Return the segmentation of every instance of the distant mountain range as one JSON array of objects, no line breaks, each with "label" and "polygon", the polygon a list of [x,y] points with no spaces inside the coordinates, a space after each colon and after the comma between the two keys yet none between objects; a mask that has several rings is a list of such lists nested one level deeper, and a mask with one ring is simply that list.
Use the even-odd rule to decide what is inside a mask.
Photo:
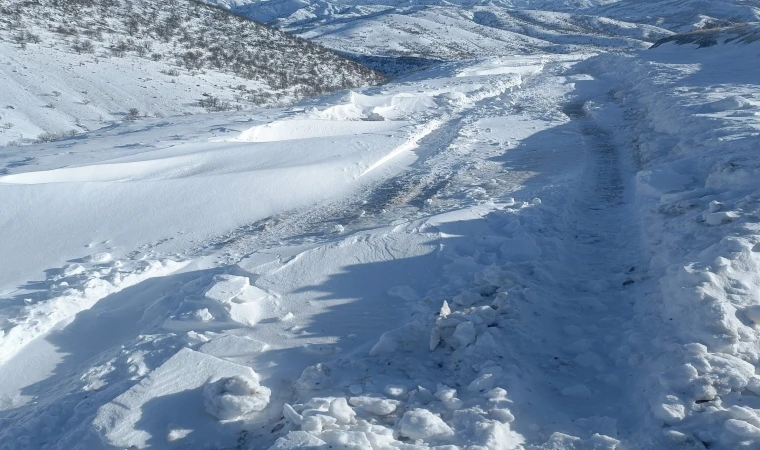
[{"label": "distant mountain range", "polygon": [[646,48],[656,41],[673,33],[730,23],[760,20],[760,1],[654,0],[581,0],[577,1],[519,0],[425,0],[413,1],[391,0],[206,0],[253,19],[290,31],[339,51],[364,57],[371,56],[411,57],[426,59],[458,59],[479,56],[539,52],[570,52],[584,49],[595,50],[611,48]]}]

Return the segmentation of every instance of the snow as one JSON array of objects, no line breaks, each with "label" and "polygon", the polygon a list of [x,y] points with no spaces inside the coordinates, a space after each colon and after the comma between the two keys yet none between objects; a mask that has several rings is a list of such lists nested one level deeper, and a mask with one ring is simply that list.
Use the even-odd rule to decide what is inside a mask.
[{"label": "snow", "polygon": [[207,412],[220,420],[238,420],[251,413],[264,409],[268,404],[271,391],[267,388],[260,386],[255,379],[238,376],[219,379],[204,386],[204,405]]},{"label": "snow", "polygon": [[[336,93],[283,108],[164,118],[114,126],[60,142],[5,149],[0,154],[0,255],[0,347],[0,447],[67,449],[135,448],[376,449],[654,449],[677,448],[750,449],[760,444],[760,300],[760,179],[757,66],[748,56],[758,53],[754,27],[712,31],[715,44],[706,47],[689,35],[666,39],[647,51],[491,55],[486,45],[476,59],[446,62],[379,86]],[[531,18],[556,31],[583,23],[615,29],[607,39],[628,39],[647,29],[574,13],[569,5],[528,13],[503,7],[501,20]],[[405,10],[392,20],[471,12],[451,5]],[[366,15],[377,3],[360,3],[352,11],[324,13]],[[626,6],[588,2],[586,12]],[[288,5],[296,14],[307,2]]]},{"label": "snow", "polygon": [[[396,0],[371,0],[367,1],[321,0],[286,1],[274,0],[205,0],[211,4],[218,5],[261,22],[268,23],[346,54],[357,55],[359,60],[380,71],[392,75],[403,74],[444,60],[537,53],[563,53],[613,48],[635,49],[646,48],[651,43],[673,33],[648,18],[629,22],[626,8],[608,10],[616,14],[607,15],[603,5],[616,1],[525,1],[505,0],[484,2],[476,1],[425,1],[403,2]],[[653,15],[662,13],[655,3],[643,7],[626,1]],[[720,17],[730,16],[732,12],[729,6]],[[678,4],[668,8],[677,14],[679,10]]]},{"label": "snow", "polygon": [[269,399],[269,389],[258,384],[256,373],[248,367],[235,364],[185,348],[177,353],[133,387],[98,409],[92,424],[105,444],[116,447],[145,448],[159,443],[155,440],[168,431],[172,441],[182,441],[181,434],[175,431],[177,426],[188,427],[183,429],[192,430],[192,439],[201,435],[213,442],[213,434],[224,432],[222,428],[204,419],[204,413],[209,414],[220,420],[234,420],[265,407]]},{"label": "snow", "polygon": [[405,412],[399,423],[399,433],[403,436],[413,439],[444,439],[452,436],[454,432],[447,424],[437,416],[427,410],[421,409],[416,409]]}]

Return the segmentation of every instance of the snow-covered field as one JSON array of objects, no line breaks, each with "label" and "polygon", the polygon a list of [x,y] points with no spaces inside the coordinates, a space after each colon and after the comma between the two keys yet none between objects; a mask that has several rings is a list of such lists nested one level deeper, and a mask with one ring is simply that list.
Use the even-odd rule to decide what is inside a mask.
[{"label": "snow-covered field", "polygon": [[[0,445],[0,449],[440,449],[499,450],[760,449],[760,100],[760,28],[757,24],[674,37],[649,50],[597,54],[585,52],[492,56],[442,63],[381,86],[343,91],[284,108],[155,118],[111,126],[56,142],[0,149]],[[614,24],[616,39],[626,40],[648,28]],[[568,24],[566,15],[535,12],[532,16]],[[611,2],[585,2],[590,8],[624,8]]]}]

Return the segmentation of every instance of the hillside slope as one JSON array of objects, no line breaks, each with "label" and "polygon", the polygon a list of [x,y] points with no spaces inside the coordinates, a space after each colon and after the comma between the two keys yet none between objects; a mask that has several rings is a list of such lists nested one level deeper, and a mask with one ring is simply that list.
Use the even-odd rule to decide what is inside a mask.
[{"label": "hillside slope", "polygon": [[504,55],[540,52],[563,53],[614,48],[630,49],[642,48],[671,33],[655,25],[636,24],[600,15],[595,9],[610,3],[605,1],[567,2],[504,1],[484,2],[462,0],[451,2],[440,1],[404,2],[393,0],[350,2],[339,0],[285,0],[251,1],[207,0],[236,12],[290,31],[339,51],[362,56],[410,57],[439,60],[462,59],[488,55]]},{"label": "hillside slope", "polygon": [[736,0],[716,2],[703,0],[669,0],[665,1],[609,0],[568,1],[552,0],[501,0],[493,1],[457,0],[452,1],[434,0],[415,1],[387,0],[363,0],[358,2],[342,0],[205,0],[246,16],[295,33],[352,56],[390,74],[425,66],[437,60],[463,59],[487,55],[507,55],[539,52],[562,53],[616,49],[646,48],[652,43],[673,33],[714,26],[760,20],[760,0]]},{"label": "hillside slope", "polygon": [[184,0],[165,3],[152,0],[81,0],[62,2],[47,0],[31,2],[13,0],[0,7],[0,52],[5,58],[0,74],[4,87],[0,92],[0,145],[61,138],[61,133],[76,134],[106,125],[117,120],[131,120],[146,116],[156,117],[289,103],[298,98],[381,82],[381,76],[320,46],[204,4]]},{"label": "hillside slope", "polygon": [[662,27],[677,32],[685,32],[706,27],[723,26],[735,23],[754,22],[760,20],[760,0],[737,0],[721,1],[699,0],[622,0],[594,9],[595,13],[633,22],[650,24]]}]

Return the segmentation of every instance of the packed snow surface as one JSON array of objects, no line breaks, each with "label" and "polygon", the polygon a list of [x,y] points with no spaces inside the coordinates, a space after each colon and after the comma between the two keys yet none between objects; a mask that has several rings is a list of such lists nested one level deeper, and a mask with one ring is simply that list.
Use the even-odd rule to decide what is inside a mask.
[{"label": "packed snow surface", "polygon": [[760,447],[760,158],[759,42],[750,26],[712,32],[715,43],[706,47],[692,36],[663,40],[655,49],[626,53],[485,57],[441,64],[382,86],[341,92],[285,108],[158,119],[111,127],[59,142],[3,149],[0,159],[0,449],[453,449],[492,450],[754,449]]}]

